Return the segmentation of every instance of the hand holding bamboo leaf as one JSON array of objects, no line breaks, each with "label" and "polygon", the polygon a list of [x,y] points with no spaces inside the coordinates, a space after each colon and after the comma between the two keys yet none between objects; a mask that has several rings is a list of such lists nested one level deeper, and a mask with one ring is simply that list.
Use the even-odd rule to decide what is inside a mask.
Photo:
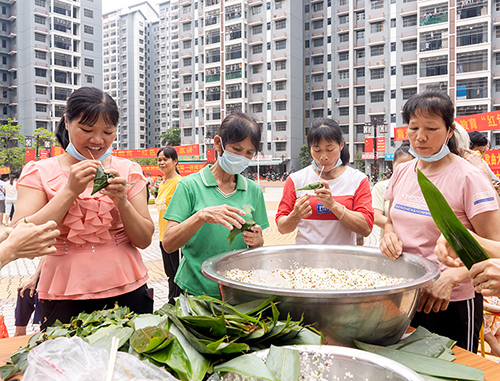
[{"label": "hand holding bamboo leaf", "polygon": [[208,207],[202,209],[200,215],[204,223],[219,224],[231,230],[234,226],[239,228],[245,224],[245,220],[243,217],[246,213],[245,211],[235,207],[224,204],[223,205]]},{"label": "hand holding bamboo leaf", "polygon": [[307,184],[309,185],[296,189],[294,189],[294,191],[311,190],[319,189],[324,188],[324,185],[320,183],[316,182],[315,183]]}]

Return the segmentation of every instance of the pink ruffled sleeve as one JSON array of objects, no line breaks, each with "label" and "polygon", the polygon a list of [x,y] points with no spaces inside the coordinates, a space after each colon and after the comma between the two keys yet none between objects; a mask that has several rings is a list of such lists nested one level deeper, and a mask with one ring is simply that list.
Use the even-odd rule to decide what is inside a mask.
[{"label": "pink ruffled sleeve", "polygon": [[126,160],[130,164],[128,170],[127,181],[133,185],[128,186],[127,193],[127,198],[130,199],[142,192],[148,181],[142,173],[142,170],[139,164]]}]

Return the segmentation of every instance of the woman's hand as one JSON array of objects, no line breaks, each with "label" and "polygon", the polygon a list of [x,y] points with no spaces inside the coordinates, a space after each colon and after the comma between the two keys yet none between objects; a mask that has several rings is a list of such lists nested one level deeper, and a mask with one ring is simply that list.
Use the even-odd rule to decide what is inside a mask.
[{"label": "woman's hand", "polygon": [[470,275],[473,280],[473,284],[476,292],[480,293],[484,296],[496,296],[500,297],[500,259],[491,259],[474,264],[470,270]]},{"label": "woman's hand", "polygon": [[296,199],[294,207],[292,211],[289,216],[292,218],[300,220],[304,218],[306,218],[312,215],[312,209],[310,205],[309,198],[312,197],[308,194],[306,194]]},{"label": "woman's hand", "polygon": [[457,285],[451,269],[446,271],[442,272],[439,278],[424,289],[420,298],[417,308],[418,312],[422,311],[427,314],[431,312],[439,312],[448,308],[453,288]]},{"label": "woman's hand", "polygon": [[255,225],[251,227],[251,231],[243,231],[242,236],[244,240],[245,243],[250,247],[259,247],[263,246],[264,241],[261,226],[257,225]]},{"label": "woman's hand", "polygon": [[333,197],[331,191],[331,190],[327,181],[321,180],[322,181],[318,181],[318,183],[324,185],[324,187],[320,189],[315,189],[316,198],[318,202],[319,203],[323,204],[326,208],[333,212],[334,205],[338,203],[333,199]]},{"label": "woman's hand", "polygon": [[115,205],[119,208],[124,205],[127,201],[127,182],[125,178],[120,176],[119,172],[113,169],[106,169],[104,173],[112,174],[116,177],[111,177],[107,180],[109,185],[99,191],[101,194],[106,195],[113,201]]},{"label": "woman's hand", "polygon": [[22,286],[17,288],[17,290],[21,292],[19,293],[22,299],[23,297],[24,299],[24,292],[28,290],[30,290],[29,295],[31,297],[33,297],[36,291],[37,282],[38,278],[38,274],[36,277],[32,277],[29,281],[25,282]]},{"label": "woman's hand", "polygon": [[387,258],[395,260],[402,254],[403,250],[403,243],[395,233],[391,232],[384,235],[380,242],[380,250]]},{"label": "woman's hand", "polygon": [[68,182],[66,186],[76,199],[87,187],[89,183],[94,180],[97,168],[100,165],[98,161],[92,160],[84,160],[72,165],[70,169]]},{"label": "woman's hand", "polygon": [[200,211],[200,216],[203,221],[207,223],[214,224],[218,224],[222,225],[230,230],[234,227],[241,228],[246,222],[243,216],[247,213],[239,208],[234,207],[224,204],[224,205],[208,207],[204,208]]},{"label": "woman's hand", "polygon": [[459,267],[464,266],[454,251],[446,240],[443,235],[440,235],[433,252],[437,255],[439,261],[449,267]]}]

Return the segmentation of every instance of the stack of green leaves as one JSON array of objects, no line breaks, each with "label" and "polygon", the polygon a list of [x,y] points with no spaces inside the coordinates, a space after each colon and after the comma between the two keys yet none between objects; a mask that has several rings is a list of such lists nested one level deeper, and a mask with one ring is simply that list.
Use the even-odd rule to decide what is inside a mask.
[{"label": "stack of green leaves", "polygon": [[[301,322],[293,321],[289,318],[285,321],[278,321],[279,312],[273,298],[232,306],[215,298],[204,296],[193,296],[181,295],[174,306],[167,304],[153,314],[135,314],[126,307],[118,307],[108,310],[97,311],[90,314],[83,313],[73,318],[69,324],[56,323],[44,332],[34,335],[26,346],[21,348],[12,355],[9,363],[0,368],[0,373],[3,379],[26,369],[28,352],[43,342],[58,337],[67,337],[78,336],[95,346],[110,349],[113,337],[119,337],[119,350],[130,354],[164,368],[180,380],[199,381],[206,379],[216,366],[242,354],[276,345],[311,344],[320,344],[323,336],[311,328],[302,326]],[[251,367],[242,371],[252,372]]]},{"label": "stack of green leaves", "polygon": [[416,331],[406,338],[395,344],[386,347],[359,342],[355,341],[356,346],[361,349],[383,356],[398,362],[404,365],[418,373],[427,380],[453,380],[484,381],[483,371],[464,365],[452,362],[455,358],[451,349],[456,343],[456,342],[448,338],[430,332],[422,327],[418,327]]}]

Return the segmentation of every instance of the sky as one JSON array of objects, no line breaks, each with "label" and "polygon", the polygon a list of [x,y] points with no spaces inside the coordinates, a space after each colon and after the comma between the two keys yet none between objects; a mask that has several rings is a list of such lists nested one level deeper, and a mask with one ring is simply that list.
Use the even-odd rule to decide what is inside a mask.
[{"label": "sky", "polygon": [[[112,11],[128,6],[143,2],[143,0],[101,0],[102,2],[102,8],[103,14]],[[149,0],[150,4],[153,6],[159,2],[156,0]]]}]

